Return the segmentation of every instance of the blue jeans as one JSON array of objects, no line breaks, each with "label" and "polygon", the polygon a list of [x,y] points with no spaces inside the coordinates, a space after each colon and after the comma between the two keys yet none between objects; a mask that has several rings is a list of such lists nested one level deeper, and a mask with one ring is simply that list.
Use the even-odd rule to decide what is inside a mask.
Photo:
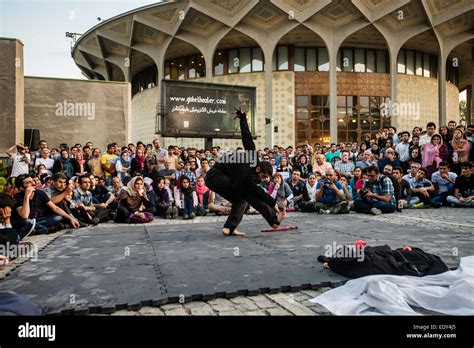
[{"label": "blue jeans", "polygon": [[[51,215],[47,215],[36,219],[36,224],[35,226],[36,234],[48,234],[48,228],[56,225],[60,223],[64,222],[64,218],[58,215],[53,214]],[[27,220],[20,220],[15,222],[13,227],[17,229],[19,229],[23,228],[27,224]]]},{"label": "blue jeans", "polygon": [[360,197],[357,197],[354,201],[354,208],[356,212],[367,214],[371,213],[370,209],[375,208],[379,209],[384,213],[391,213],[395,212],[396,208],[393,204],[381,201],[368,201]]},{"label": "blue jeans", "polygon": [[194,204],[193,199],[183,199],[183,205],[184,207],[182,211],[183,213],[183,215],[188,215],[192,213],[194,213]]}]

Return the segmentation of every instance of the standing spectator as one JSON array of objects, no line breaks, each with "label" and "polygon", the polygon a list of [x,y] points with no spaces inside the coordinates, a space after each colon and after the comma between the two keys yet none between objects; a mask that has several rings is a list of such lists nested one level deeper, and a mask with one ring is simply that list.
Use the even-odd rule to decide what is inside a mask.
[{"label": "standing spectator", "polygon": [[59,159],[55,161],[53,168],[53,173],[57,173],[60,172],[64,174],[69,178],[72,178],[74,175],[74,170],[69,153],[66,149],[62,149],[60,153],[61,157]]},{"label": "standing spectator", "polygon": [[131,164],[131,176],[135,176],[138,174],[143,174],[145,167],[145,160],[146,158],[143,151],[141,147],[137,147],[136,153],[134,158],[132,159]]},{"label": "standing spectator", "polygon": [[339,172],[342,175],[346,176],[351,177],[354,169],[354,163],[350,162],[349,161],[349,155],[350,155],[349,151],[345,150],[343,150],[341,154],[341,161],[337,162],[334,167],[335,171]]},{"label": "standing spectator", "polygon": [[454,195],[447,197],[448,203],[455,207],[474,207],[474,176],[472,173],[472,162],[463,162],[461,165],[461,175],[456,178],[454,193]]},{"label": "standing spectator", "polygon": [[113,144],[108,144],[107,147],[107,153],[101,156],[101,163],[102,171],[103,169],[105,175],[106,185],[109,186],[111,185],[111,180],[114,175],[116,175],[116,169],[115,167],[118,157],[115,153],[115,145]]},{"label": "standing spectator", "polygon": [[71,163],[73,167],[73,169],[74,175],[79,176],[79,177],[91,172],[90,171],[87,162],[84,158],[82,152],[76,152],[75,157],[71,159]]},{"label": "standing spectator", "polygon": [[101,157],[100,149],[96,148],[92,150],[92,157],[93,158],[88,161],[88,165],[92,174],[95,176],[99,177],[103,177],[105,174],[102,168]]},{"label": "standing spectator", "polygon": [[44,165],[46,169],[46,173],[49,175],[52,175],[52,172],[54,164],[54,159],[50,158],[50,151],[48,148],[44,148],[40,150],[40,156],[37,157],[35,161],[35,167],[36,171],[37,169],[40,164]]},{"label": "standing spectator", "polygon": [[402,165],[402,167],[405,171],[408,167],[408,160],[410,159],[410,155],[409,151],[410,149],[410,145],[409,140],[410,134],[408,131],[404,131],[400,133],[401,139],[401,140],[395,147],[395,151],[398,153],[399,159]]},{"label": "standing spectator", "polygon": [[171,186],[175,186],[177,174],[176,170],[172,168],[173,161],[172,158],[167,158],[164,165],[166,167],[158,172],[158,176],[160,176],[170,181]]},{"label": "standing spectator", "polygon": [[410,159],[408,160],[408,164],[410,165],[413,163],[418,163],[421,167],[422,161],[422,160],[420,148],[419,146],[414,146],[410,148]]},{"label": "standing spectator", "polygon": [[420,139],[419,145],[422,149],[427,143],[428,145],[431,141],[431,137],[434,135],[436,128],[436,124],[432,122],[429,122],[426,127],[426,134],[421,136]]},{"label": "standing spectator", "polygon": [[[11,177],[17,177],[22,174],[29,174],[29,166],[31,163],[31,155],[27,153],[25,145],[21,143],[12,146],[6,150],[6,154],[11,158],[13,164],[12,166]],[[17,152],[15,153],[11,152],[16,146]]]},{"label": "standing spectator", "polygon": [[295,164],[294,169],[299,169],[301,173],[301,177],[306,180],[313,171],[312,165],[308,163],[308,158],[306,154],[300,154],[297,161],[296,166]]},{"label": "standing spectator", "polygon": [[463,132],[460,128],[453,131],[453,138],[451,143],[453,150],[452,160],[454,165],[452,169],[455,173],[459,175],[461,171],[461,163],[467,161],[469,152],[469,142],[463,138]]},{"label": "standing spectator", "polygon": [[117,176],[121,182],[123,182],[125,178],[130,176],[131,168],[131,160],[129,156],[128,150],[124,150],[126,151],[121,152],[120,156],[116,163],[116,170]]},{"label": "standing spectator", "polygon": [[367,173],[368,181],[366,181],[363,189],[359,191],[359,196],[354,201],[354,209],[358,212],[367,214],[371,213],[374,215],[379,215],[383,213],[393,213],[396,209],[395,194],[392,182],[387,176],[380,176],[378,166],[372,166],[367,168]]},{"label": "standing spectator", "polygon": [[442,143],[442,137],[438,134],[434,134],[431,138],[430,143],[426,144],[423,148],[422,153],[422,167],[427,168],[428,172],[428,178],[431,178],[432,173],[438,170],[439,163],[448,158],[448,150],[446,145]]},{"label": "standing spectator", "polygon": [[164,165],[165,162],[168,157],[168,153],[165,149],[161,148],[160,140],[158,139],[154,139],[153,142],[153,147],[154,145],[153,151],[153,155],[155,156],[157,163],[157,167],[156,172],[165,168]]}]

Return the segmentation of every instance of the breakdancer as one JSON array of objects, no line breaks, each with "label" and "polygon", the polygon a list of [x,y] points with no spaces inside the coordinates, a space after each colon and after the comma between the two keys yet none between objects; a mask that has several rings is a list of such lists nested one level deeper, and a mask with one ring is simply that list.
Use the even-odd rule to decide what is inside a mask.
[{"label": "breakdancer", "polygon": [[223,232],[224,235],[244,236],[246,234],[235,229],[240,223],[245,212],[248,204],[257,210],[273,228],[277,228],[285,217],[285,210],[280,211],[277,206],[274,198],[267,194],[258,184],[264,179],[272,175],[273,169],[270,162],[262,161],[258,162],[258,157],[256,153],[256,148],[247,122],[246,113],[240,108],[235,108],[235,118],[239,118],[243,144],[245,151],[224,155],[210,170],[206,176],[206,184],[209,189],[217,193],[232,203],[230,215],[224,225]]}]

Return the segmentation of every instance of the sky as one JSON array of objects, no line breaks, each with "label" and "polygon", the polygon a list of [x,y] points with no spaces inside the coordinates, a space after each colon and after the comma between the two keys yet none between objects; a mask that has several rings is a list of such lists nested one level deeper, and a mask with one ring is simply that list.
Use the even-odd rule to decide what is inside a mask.
[{"label": "sky", "polygon": [[85,79],[71,57],[71,40],[65,37],[66,32],[84,33],[100,22],[96,18],[108,19],[119,14],[160,1],[154,0],[102,0],[98,1],[88,0],[0,0],[0,37],[15,38],[21,40],[24,45],[25,69],[25,76],[38,76]]}]

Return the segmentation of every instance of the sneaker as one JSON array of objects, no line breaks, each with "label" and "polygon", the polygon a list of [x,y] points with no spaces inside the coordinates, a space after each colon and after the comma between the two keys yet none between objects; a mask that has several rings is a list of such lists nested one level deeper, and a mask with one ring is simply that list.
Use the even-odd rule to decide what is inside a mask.
[{"label": "sneaker", "polygon": [[6,228],[3,223],[0,223],[0,229],[5,229]]},{"label": "sneaker", "polygon": [[188,214],[184,214],[183,216],[183,220],[188,220],[190,218]]},{"label": "sneaker", "polygon": [[194,219],[196,217],[195,213],[191,213],[189,216],[190,219]]},{"label": "sneaker", "polygon": [[98,225],[100,223],[100,219],[96,217],[92,219],[92,224],[94,225]]},{"label": "sneaker", "polygon": [[59,223],[53,226],[48,228],[48,234],[50,234],[58,232],[64,229],[65,229],[65,227],[63,223]]},{"label": "sneaker", "polygon": [[432,202],[431,205],[432,208],[441,208],[442,204],[443,203],[437,202]]},{"label": "sneaker", "polygon": [[415,209],[421,209],[425,208],[425,207],[424,203],[416,203],[418,204],[414,204],[413,207]]},{"label": "sneaker", "polygon": [[13,228],[11,224],[5,224],[5,228],[10,229],[8,228]]},{"label": "sneaker", "polygon": [[[22,238],[28,237],[29,235],[34,234],[33,232],[35,229],[36,223],[36,219],[26,220],[26,225],[19,231],[19,235],[23,236]],[[24,236],[23,234],[24,232]]]},{"label": "sneaker", "polygon": [[379,209],[374,207],[375,208],[373,208],[369,211],[374,215],[381,215],[382,213],[383,212]]}]

